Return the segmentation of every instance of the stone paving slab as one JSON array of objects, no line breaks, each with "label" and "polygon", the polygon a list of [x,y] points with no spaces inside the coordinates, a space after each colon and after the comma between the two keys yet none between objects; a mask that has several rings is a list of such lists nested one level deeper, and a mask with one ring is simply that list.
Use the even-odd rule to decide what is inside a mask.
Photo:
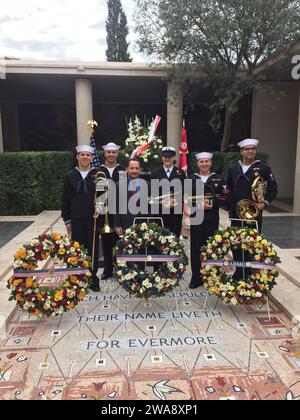
[{"label": "stone paving slab", "polygon": [[[188,289],[188,281],[184,280],[178,291],[165,298],[151,300],[147,303],[137,299],[131,299],[115,282],[102,284],[102,293],[87,296],[86,301],[73,311],[58,318],[37,320],[24,315],[21,321],[19,310],[14,310],[0,342],[1,372],[0,399],[47,399],[160,400],[218,399],[284,400],[290,392],[296,397],[300,394],[299,378],[300,368],[300,340],[292,340],[290,322],[275,305],[271,305],[271,320],[269,321],[266,306],[235,307],[225,306],[214,297],[210,297],[205,308],[206,290],[202,288],[192,291]],[[170,387],[170,394],[160,390],[163,383]]]},{"label": "stone paving slab", "polygon": [[275,302],[271,302],[271,318],[268,317],[267,305],[234,307],[225,305],[212,296],[208,296],[204,287],[193,291],[188,288],[190,275],[188,271],[178,290],[168,297],[152,300],[147,303],[137,299],[131,299],[119,285],[111,280],[101,284],[101,293],[88,295],[85,302],[67,314],[57,318],[37,320],[19,312],[13,302],[8,302],[9,292],[5,284],[11,273],[7,268],[12,262],[12,256],[16,248],[41,232],[36,232],[52,224],[55,231],[64,232],[62,220],[57,221],[57,212],[44,214],[26,231],[5,247],[5,256],[1,248],[0,268],[0,295],[2,320],[6,321],[0,339],[0,399],[46,399],[158,400],[246,399],[255,400],[281,400],[300,397],[299,375],[300,371],[300,340],[291,336],[291,321],[285,314],[293,316],[298,309],[299,287],[281,275],[272,295]]},{"label": "stone paving slab", "polygon": [[6,244],[21,232],[31,225],[32,222],[16,221],[11,221],[9,222],[0,222],[0,248],[4,246]]},{"label": "stone paving slab", "polygon": [[263,233],[273,242],[282,249],[300,249],[300,217],[270,217],[265,219],[263,223]]},{"label": "stone paving slab", "polygon": [[[0,249],[0,303],[1,301],[0,310],[0,328],[9,316],[14,307],[13,303],[8,301],[9,295],[9,291],[6,286],[7,285],[7,281],[12,274],[12,266],[14,259],[14,255],[19,248],[33,238],[49,230],[52,225],[56,224],[56,229],[63,231],[64,227],[62,221],[58,222],[61,213],[57,211],[50,211],[48,212],[42,212],[39,216],[35,217],[35,221],[26,229],[24,230],[8,243]],[[11,216],[9,219],[12,220]],[[3,218],[0,219],[2,222]]]},{"label": "stone paving slab", "polygon": [[[278,280],[278,284],[273,290],[271,296],[291,319],[300,314],[300,260],[295,257],[300,256],[300,249],[282,249],[277,246],[275,246],[279,256],[280,256],[282,263],[278,265],[280,273],[282,274]],[[229,223],[228,214],[221,210],[220,217],[220,222],[222,229],[230,224]],[[279,224],[278,217],[274,217],[274,225],[279,225],[279,229],[284,230],[282,225],[285,221],[285,218],[281,216]],[[296,225],[298,226],[300,218],[297,219]],[[266,234],[268,238],[270,237]]]}]

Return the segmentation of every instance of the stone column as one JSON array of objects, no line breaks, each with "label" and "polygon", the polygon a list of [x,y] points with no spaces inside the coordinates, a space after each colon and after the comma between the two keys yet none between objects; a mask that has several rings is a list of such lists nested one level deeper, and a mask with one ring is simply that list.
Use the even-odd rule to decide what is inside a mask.
[{"label": "stone column", "polygon": [[3,153],[4,151],[3,135],[2,129],[2,125],[1,110],[1,105],[0,108],[0,153]]},{"label": "stone column", "polygon": [[15,103],[2,103],[1,108],[1,119],[3,144],[3,148],[5,152],[16,152],[21,150],[20,137],[19,126],[19,122],[18,105]]},{"label": "stone column", "polygon": [[294,212],[298,214],[300,214],[300,90],[299,92],[299,99],[298,120],[298,124],[297,141],[296,162],[295,177],[294,198]]},{"label": "stone column", "polygon": [[80,145],[89,144],[89,138],[90,140],[88,121],[93,119],[93,108],[92,85],[92,81],[89,79],[77,79],[75,84],[76,98],[76,104],[77,126],[77,144]]},{"label": "stone column", "polygon": [[181,134],[183,119],[183,87],[180,83],[172,81],[168,81],[168,94],[167,117],[167,140],[168,146],[173,147],[178,151],[180,142]]}]

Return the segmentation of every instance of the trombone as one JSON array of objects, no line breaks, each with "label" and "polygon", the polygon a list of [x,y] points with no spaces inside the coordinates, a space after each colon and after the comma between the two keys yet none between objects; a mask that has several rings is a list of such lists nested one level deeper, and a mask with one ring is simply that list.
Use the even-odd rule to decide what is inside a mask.
[{"label": "trombone", "polygon": [[[105,212],[105,217],[104,226],[102,230],[101,229],[101,233],[111,233],[112,231],[111,227],[109,226],[108,209],[108,197],[107,193],[108,189],[108,185],[107,178],[105,173],[101,171],[98,171],[94,176],[95,187],[94,202],[94,207],[96,210],[97,202],[97,193],[100,192],[104,192],[105,194],[105,199],[104,204],[106,209]],[[98,219],[94,218],[93,234],[93,238],[92,261],[92,267],[94,268],[95,249],[96,239],[96,232],[97,220]]]},{"label": "trombone", "polygon": [[[107,178],[105,173],[101,171],[100,171],[96,173],[95,178],[95,182],[96,186],[95,191],[96,189],[95,194],[97,194],[97,192],[105,192],[105,199],[103,203],[105,207],[105,215],[104,226],[102,230],[101,229],[101,233],[107,234],[112,233],[112,229],[109,224],[108,203],[108,183]],[[96,207],[97,197],[95,197],[95,205]]]}]

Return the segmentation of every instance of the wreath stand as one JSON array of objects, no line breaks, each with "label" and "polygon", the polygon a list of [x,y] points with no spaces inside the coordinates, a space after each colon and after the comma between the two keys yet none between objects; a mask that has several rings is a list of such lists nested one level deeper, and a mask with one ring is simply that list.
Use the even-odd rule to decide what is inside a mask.
[{"label": "wreath stand", "polygon": [[[162,218],[158,217],[138,217],[134,219],[133,226],[135,227],[140,223],[136,223],[139,221],[141,222],[143,221],[145,223],[150,224],[150,221],[152,221],[152,224],[154,220],[159,221],[160,221],[162,227],[164,227],[164,223]],[[145,250],[146,257],[148,257],[148,245],[147,247],[146,245]],[[146,261],[145,262],[145,268],[146,268],[148,260]]]},{"label": "wreath stand", "polygon": [[[26,300],[23,295],[27,289],[32,288],[38,289],[34,294],[41,293],[46,295],[39,299],[35,295],[31,302],[41,302],[49,298],[52,307],[55,300],[54,292],[58,291],[63,292],[63,287],[60,291],[59,289],[72,275],[79,276],[86,276],[83,278],[78,276],[78,280],[84,281],[85,285],[80,287],[87,289],[88,285],[87,276],[90,271],[86,265],[77,267],[69,266],[67,262],[68,254],[65,252],[63,257],[59,258],[56,247],[50,247],[45,250],[41,249],[36,250],[29,248],[34,253],[39,256],[35,259],[32,267],[24,268],[21,264],[25,257],[15,254],[15,260],[20,262],[13,271],[13,276],[8,282],[8,288],[12,290],[10,300],[16,300],[19,304],[16,320],[21,335],[22,335],[21,328],[24,321],[24,311],[28,312],[28,319],[31,319],[31,313],[30,309],[25,309],[20,303]],[[53,227],[47,225],[47,231],[51,230],[51,234],[45,233],[36,238],[37,242],[36,244],[27,243],[24,248],[28,246],[33,247],[42,244],[42,241],[46,240],[51,243],[57,240],[63,240],[65,237],[59,234],[57,238],[54,238]],[[64,312],[57,312],[55,316],[61,315],[65,312],[68,312],[81,302],[82,298],[79,298],[75,292],[73,296],[69,296],[70,300],[67,304],[74,305],[66,309],[66,305],[60,305]],[[20,282],[24,287],[18,291],[21,293],[22,299],[16,299],[17,287],[21,287]],[[32,285],[24,285],[25,278],[32,278]],[[80,249],[76,255],[83,257],[86,261],[86,254]],[[37,309],[39,318],[43,317],[43,310]],[[39,278],[47,282],[43,283],[38,283]],[[46,317],[52,316],[55,313],[49,312]],[[78,288],[69,286],[73,291]],[[48,256],[40,255],[44,251]],[[39,262],[42,262],[41,268],[38,267]],[[17,285],[12,285],[15,280],[17,281]],[[87,311],[86,301],[84,311]],[[43,235],[46,238],[42,239]],[[62,298],[56,301],[62,300]]]},{"label": "wreath stand", "polygon": [[[232,223],[236,221],[241,223],[242,228],[246,227],[243,225],[251,223],[255,225],[257,231],[258,229],[258,222],[255,220],[248,220],[242,219],[230,218],[229,220],[230,224],[231,225],[226,227],[231,227]],[[266,300],[267,308],[269,323],[271,323],[272,322],[271,315],[269,298],[270,297],[266,296]],[[245,266],[245,251],[243,248],[242,252],[243,272],[243,279],[246,283]],[[206,309],[209,293],[207,289],[207,292],[206,297],[203,309],[204,310]],[[218,298],[218,303],[220,299],[221,298]]]},{"label": "wreath stand", "polygon": [[[257,220],[248,220],[242,219],[230,218],[229,220],[230,222],[234,222],[236,221],[241,223],[242,225],[241,227],[246,227],[243,225],[247,224],[249,225],[249,223],[254,224],[256,228],[257,231],[258,229],[258,224]],[[266,299],[267,303],[267,308],[269,321],[271,324],[271,314],[270,307],[269,298],[267,295]],[[242,262],[245,263],[245,250],[242,250]],[[246,281],[245,271],[245,267],[243,265],[243,280]]]},{"label": "wreath stand", "polygon": [[[53,225],[42,225],[37,227],[36,227],[34,231],[34,237],[37,236],[48,233],[49,231],[52,235],[54,233],[54,229]],[[19,315],[17,316],[18,324],[18,328],[20,331],[22,324],[23,320],[23,316],[25,311],[23,310],[19,307],[18,309]],[[31,314],[28,311],[28,316],[29,320],[31,318]],[[49,276],[50,274],[50,270],[48,270]],[[42,233],[37,233],[40,232],[41,232],[42,229]]]},{"label": "wreath stand", "polygon": [[[25,312],[22,308],[18,307],[19,315],[17,318],[18,320],[18,329],[20,330],[22,326],[24,312]],[[54,269],[56,262],[54,258],[52,267],[48,268],[48,270],[40,270],[40,272],[43,272],[46,276],[46,274],[50,276],[54,274],[55,274],[55,269]],[[51,234],[53,234],[53,228],[51,227],[48,228],[50,229],[47,229],[51,231]],[[30,320],[31,316],[31,314],[29,311],[28,313],[28,317]],[[55,283],[58,284],[58,281]],[[46,264],[47,266],[47,261]],[[15,272],[14,275],[15,277]]]},{"label": "wreath stand", "polygon": [[[141,223],[146,223],[148,224],[156,222],[154,221],[159,221],[162,228],[163,226],[164,228],[164,223],[162,218],[160,217],[136,217],[134,220],[133,225],[134,227]],[[138,260],[130,259],[131,262],[143,262],[145,263],[145,269],[146,267],[148,262],[160,262],[160,260],[155,261],[155,259],[161,257],[161,255],[149,255],[148,252],[148,246],[146,246],[145,249],[145,257],[143,261],[141,261],[141,259]],[[178,299],[176,294],[176,307],[178,311]],[[150,299],[152,299],[151,296]]]},{"label": "wreath stand", "polygon": [[[51,282],[51,286],[56,287],[61,283],[61,281],[60,277],[63,277],[62,273],[64,272],[69,275],[73,273],[68,269],[59,268],[61,269],[55,269],[55,265],[59,262],[54,259],[53,258],[53,263],[51,267],[47,269],[37,271],[39,277],[44,278],[52,276],[56,277],[56,281],[52,284]],[[17,317],[19,330],[21,329],[23,320],[23,316],[25,311],[21,308],[19,307],[18,312],[19,310],[19,316]],[[87,303],[85,301],[84,309],[83,314],[88,315]],[[17,275],[15,271],[15,277],[21,276],[22,272],[20,272]],[[31,314],[32,313],[28,312],[28,318],[31,319]],[[90,271],[88,270],[84,270],[83,268],[82,273]],[[59,277],[54,275],[59,274]],[[74,271],[77,273],[77,270]],[[26,273],[25,271],[24,274]]]}]

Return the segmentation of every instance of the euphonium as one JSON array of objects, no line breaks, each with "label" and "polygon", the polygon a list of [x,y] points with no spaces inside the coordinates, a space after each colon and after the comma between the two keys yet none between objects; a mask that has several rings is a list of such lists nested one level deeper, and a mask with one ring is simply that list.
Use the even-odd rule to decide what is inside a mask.
[{"label": "euphonium", "polygon": [[265,195],[267,191],[267,181],[264,181],[262,177],[260,176],[258,176],[254,181],[251,188],[252,192],[252,198],[254,202],[259,203],[263,203],[265,198]]},{"label": "euphonium", "polygon": [[257,220],[260,214],[260,211],[257,205],[264,202],[264,197],[266,193],[267,189],[267,182],[263,180],[262,176],[257,176],[254,181],[251,187],[251,194],[253,201],[248,199],[241,200],[237,204],[236,210],[238,217],[244,220]]},{"label": "euphonium", "polygon": [[252,201],[247,199],[246,199],[239,201],[237,204],[236,211],[239,218],[243,220],[255,220],[259,217],[260,211],[255,202]]}]

